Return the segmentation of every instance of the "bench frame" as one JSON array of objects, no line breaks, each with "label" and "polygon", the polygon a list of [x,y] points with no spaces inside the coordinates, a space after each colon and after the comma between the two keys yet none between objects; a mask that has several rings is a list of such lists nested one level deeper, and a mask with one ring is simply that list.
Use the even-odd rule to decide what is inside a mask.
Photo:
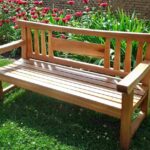
[{"label": "bench frame", "polygon": [[[22,39],[11,43],[0,46],[0,54],[10,51],[21,46],[22,50],[22,58],[29,59],[32,53],[29,53],[31,44],[31,38],[28,33],[29,33],[29,29],[34,28],[32,29],[48,30],[51,38],[52,38],[52,31],[57,30],[55,31],[75,33],[92,36],[102,36],[106,37],[106,42],[103,48],[105,48],[104,55],[102,53],[104,60],[108,59],[104,63],[104,68],[97,68],[97,66],[87,66],[83,63],[77,63],[76,65],[70,61],[66,62],[62,60],[55,59],[51,56],[46,59],[50,59],[50,62],[59,64],[66,65],[70,62],[69,66],[74,66],[72,67],[78,68],[78,64],[79,65],[86,69],[86,68],[90,68],[91,71],[101,72],[102,73],[112,75],[119,75],[124,77],[117,85],[117,90],[122,93],[122,107],[120,121],[121,119],[120,136],[120,144],[122,149],[127,150],[129,146],[131,139],[134,134],[139,127],[144,118],[148,116],[148,110],[150,95],[150,82],[149,78],[150,74],[150,34],[138,33],[120,32],[104,31],[85,29],[81,29],[69,27],[62,27],[55,25],[51,25],[40,23],[35,23],[27,21],[18,21],[19,26],[22,28]],[[129,51],[131,46],[127,46],[127,52],[125,60],[125,69],[121,73],[119,66],[120,55],[119,48],[116,48],[115,64],[114,65],[113,72],[110,66],[110,61],[109,57],[110,49],[110,38],[114,37],[118,39],[117,45],[119,46],[120,39],[128,39],[127,44],[130,45],[132,40],[136,40],[140,42],[137,54],[137,65],[131,72],[131,59],[131,55]],[[140,106],[141,110],[139,116],[132,122],[131,118],[133,111],[132,107],[133,103],[134,87],[140,82],[149,89],[143,101]],[[11,90],[17,86],[11,85],[5,89],[2,88],[2,80],[0,83],[0,97]],[[147,49],[144,61],[142,58],[142,50],[141,46],[145,42],[149,42]],[[49,45],[49,48],[52,49],[51,45]],[[78,45],[78,42],[73,44]],[[94,44],[93,47],[97,47]],[[56,39],[56,41],[60,41]],[[57,44],[53,44],[57,46]],[[48,54],[51,55],[53,54]]]}]

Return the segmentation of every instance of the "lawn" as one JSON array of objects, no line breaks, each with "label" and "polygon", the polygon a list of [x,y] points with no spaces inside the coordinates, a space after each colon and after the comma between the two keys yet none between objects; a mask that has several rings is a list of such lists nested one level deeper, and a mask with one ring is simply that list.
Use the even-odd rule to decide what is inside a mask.
[{"label": "lawn", "polygon": [[[0,150],[29,150],[40,149],[57,150],[119,150],[119,120],[106,116],[102,114],[58,101],[35,93],[18,88],[9,93],[4,97],[4,101],[0,103]],[[143,123],[137,132],[131,143],[131,150],[146,150],[150,149],[150,117],[143,122]],[[9,59],[4,59],[0,58],[0,66],[8,64],[11,62]]]}]

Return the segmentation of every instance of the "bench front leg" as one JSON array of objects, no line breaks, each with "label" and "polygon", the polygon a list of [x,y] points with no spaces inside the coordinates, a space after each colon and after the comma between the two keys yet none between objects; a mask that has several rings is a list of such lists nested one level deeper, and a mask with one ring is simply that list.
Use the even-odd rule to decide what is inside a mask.
[{"label": "bench front leg", "polygon": [[132,135],[132,121],[133,105],[133,90],[130,94],[124,93],[123,92],[122,99],[122,103],[121,118],[120,136],[120,140],[121,148],[123,150],[128,150],[129,148],[130,143]]}]

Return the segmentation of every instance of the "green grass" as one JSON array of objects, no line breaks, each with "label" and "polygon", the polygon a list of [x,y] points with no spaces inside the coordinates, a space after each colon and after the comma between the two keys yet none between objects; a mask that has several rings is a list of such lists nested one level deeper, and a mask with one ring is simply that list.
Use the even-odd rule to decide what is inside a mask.
[{"label": "green grass", "polygon": [[[85,109],[58,101],[32,92],[21,89],[16,89],[4,96],[4,102],[0,103],[0,150],[36,150],[34,149],[43,150],[107,150],[119,150],[119,120]],[[142,124],[132,141],[131,146],[131,150],[146,150],[150,149],[150,120],[148,117]]]}]

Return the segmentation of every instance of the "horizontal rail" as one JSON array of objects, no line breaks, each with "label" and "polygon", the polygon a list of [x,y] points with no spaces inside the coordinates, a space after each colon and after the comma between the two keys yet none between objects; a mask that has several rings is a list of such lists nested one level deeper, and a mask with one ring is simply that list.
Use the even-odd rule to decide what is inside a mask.
[{"label": "horizontal rail", "polygon": [[0,46],[0,54],[2,54],[10,51],[16,48],[23,46],[25,43],[26,42],[22,40],[19,40],[6,44]]},{"label": "horizontal rail", "polygon": [[148,33],[139,33],[129,32],[113,31],[98,30],[92,29],[77,28],[73,27],[63,26],[48,24],[36,22],[20,20],[19,19],[18,24],[21,27],[34,29],[47,30],[51,31],[66,32],[75,34],[79,34],[93,36],[99,36],[109,38],[113,38],[128,39],[140,41],[150,42],[150,34]]}]

